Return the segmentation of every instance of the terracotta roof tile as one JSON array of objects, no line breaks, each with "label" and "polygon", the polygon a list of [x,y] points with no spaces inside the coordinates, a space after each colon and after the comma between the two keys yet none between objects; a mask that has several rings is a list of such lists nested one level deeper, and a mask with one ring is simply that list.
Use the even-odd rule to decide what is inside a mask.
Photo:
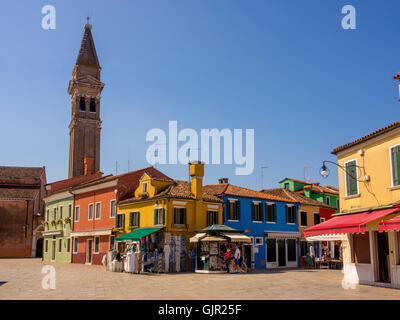
[{"label": "terracotta roof tile", "polygon": [[336,154],[341,151],[363,142],[390,131],[400,127],[400,121],[397,121],[387,126],[377,130],[362,137],[358,139],[333,149],[332,154]]},{"label": "terracotta roof tile", "polygon": [[21,185],[30,186],[37,186],[41,185],[43,174],[45,179],[45,167],[18,167],[4,166],[0,166],[0,185],[17,186],[23,186]]},{"label": "terracotta roof tile", "polygon": [[317,193],[327,193],[335,195],[337,195],[339,194],[338,189],[334,188],[330,186],[323,187],[318,184],[313,184],[305,186],[304,185],[304,190],[310,190]]}]

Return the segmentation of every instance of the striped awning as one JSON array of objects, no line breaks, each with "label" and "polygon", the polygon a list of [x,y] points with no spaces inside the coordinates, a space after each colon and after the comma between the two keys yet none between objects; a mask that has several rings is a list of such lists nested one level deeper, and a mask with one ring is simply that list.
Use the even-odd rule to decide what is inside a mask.
[{"label": "striped awning", "polygon": [[272,239],[296,239],[301,237],[301,233],[299,232],[280,232],[268,231],[266,232],[265,233],[267,238]]}]

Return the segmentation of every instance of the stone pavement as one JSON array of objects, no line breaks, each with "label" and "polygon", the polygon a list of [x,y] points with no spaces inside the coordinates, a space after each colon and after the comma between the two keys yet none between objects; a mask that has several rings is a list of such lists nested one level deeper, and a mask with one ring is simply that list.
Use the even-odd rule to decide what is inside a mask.
[{"label": "stone pavement", "polygon": [[[173,299],[232,299],[236,300],[255,299],[400,299],[400,290],[366,286],[359,286],[355,289],[344,290],[341,285],[342,275],[341,271],[335,270],[305,270],[301,269],[251,273],[247,274],[195,274],[191,273],[171,274],[150,274],[136,275],[124,273],[114,273],[106,271],[103,266],[95,266],[59,263],[44,263],[39,259],[0,259],[0,299]],[[56,290],[43,290],[41,283],[44,276],[41,272],[43,265],[53,265],[56,270]]]}]

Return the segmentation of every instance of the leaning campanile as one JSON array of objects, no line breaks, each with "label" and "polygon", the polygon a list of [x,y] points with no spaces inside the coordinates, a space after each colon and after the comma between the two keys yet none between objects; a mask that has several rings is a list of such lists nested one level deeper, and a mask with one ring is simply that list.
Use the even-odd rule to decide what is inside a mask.
[{"label": "leaning campanile", "polygon": [[105,84],[100,81],[101,66],[100,67],[92,35],[91,31],[92,27],[89,23],[84,26],[84,32],[78,56],[72,74],[72,78],[69,83],[68,92],[71,96],[71,121],[69,125],[70,142],[69,151],[69,178],[96,172],[100,170],[100,135],[101,129],[100,106],[101,93]]}]

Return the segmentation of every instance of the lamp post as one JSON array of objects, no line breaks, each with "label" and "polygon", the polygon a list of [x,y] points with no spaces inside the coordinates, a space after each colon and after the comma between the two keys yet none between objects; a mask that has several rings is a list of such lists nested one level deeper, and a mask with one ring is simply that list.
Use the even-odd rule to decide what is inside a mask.
[{"label": "lamp post", "polygon": [[[322,166],[320,170],[320,175],[325,179],[328,177],[330,172],[326,165],[326,163],[329,163],[335,165],[339,168],[341,169],[352,178],[357,181],[362,182],[362,180],[361,180],[357,177],[352,176],[346,169],[346,168],[334,162],[326,160],[324,160],[322,164]],[[364,170],[364,167],[363,167],[356,165],[355,166],[356,168]]]}]

